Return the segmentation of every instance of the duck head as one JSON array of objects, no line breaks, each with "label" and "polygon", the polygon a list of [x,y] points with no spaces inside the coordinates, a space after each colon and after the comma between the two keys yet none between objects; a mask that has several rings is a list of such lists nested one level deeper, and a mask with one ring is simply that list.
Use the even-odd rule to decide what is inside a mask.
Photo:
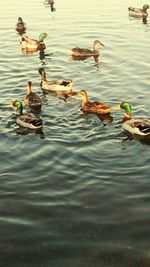
[{"label": "duck head", "polygon": [[15,107],[17,109],[17,113],[20,115],[24,114],[23,113],[23,106],[21,101],[17,100],[16,100],[12,102],[12,107]]},{"label": "duck head", "polygon": [[30,94],[32,91],[32,82],[30,80],[28,83],[27,89],[27,93]]},{"label": "duck head", "polygon": [[145,11],[150,7],[148,6],[150,5],[146,4],[144,5],[143,6],[143,11]]},{"label": "duck head", "polygon": [[84,90],[80,90],[77,94],[76,92],[76,96],[80,96],[84,99],[88,99],[88,96],[86,91]]},{"label": "duck head", "polygon": [[20,24],[18,23],[23,23],[23,21],[21,17],[18,17],[18,22],[16,23]]},{"label": "duck head", "polygon": [[123,102],[120,104],[120,108],[124,110],[125,112],[123,119],[123,122],[127,120],[131,119],[132,113],[132,109],[131,104],[130,104],[127,102]]},{"label": "duck head", "polygon": [[99,40],[95,40],[94,43],[94,50],[97,50],[100,46],[100,45],[104,46],[104,44]]},{"label": "duck head", "polygon": [[48,37],[47,33],[44,32],[40,34],[39,37],[39,41],[41,42],[45,41],[43,40]]}]

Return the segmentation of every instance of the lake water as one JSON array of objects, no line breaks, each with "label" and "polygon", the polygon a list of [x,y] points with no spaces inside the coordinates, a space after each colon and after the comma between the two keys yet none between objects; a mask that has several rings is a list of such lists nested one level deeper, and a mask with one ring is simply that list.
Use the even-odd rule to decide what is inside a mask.
[{"label": "lake water", "polygon": [[[49,7],[39,0],[13,1],[6,0],[1,7],[0,25],[1,31],[0,45],[1,51],[0,70],[1,74],[0,139],[0,240],[0,267],[130,267],[150,267],[150,166],[149,161],[150,147],[135,140],[124,141],[121,125],[122,111],[117,111],[112,114],[113,118],[113,123],[102,122],[94,115],[84,117],[80,109],[81,98],[73,98],[66,102],[51,94],[44,96],[41,114],[44,124],[43,130],[45,138],[41,138],[33,132],[18,134],[18,127],[15,122],[16,110],[4,106],[17,98],[23,101],[26,91],[27,82],[32,81],[35,92],[42,96],[38,68],[44,65],[48,79],[71,79],[75,81],[74,90],[86,89],[90,99],[114,105],[127,100],[132,104],[134,116],[149,117],[150,55],[150,33],[149,20],[144,24],[141,20],[128,17],[127,7],[131,5],[138,7],[140,1],[121,1],[117,0],[101,1],[96,0],[88,1],[83,0],[55,1],[56,12],[51,12]],[[20,15],[27,24],[27,36],[37,39],[40,33],[44,31],[48,34],[49,38],[45,39],[46,53],[52,55],[41,60],[38,53],[30,54],[21,53],[20,37],[15,30],[15,26]],[[93,57],[83,61],[73,61],[70,56],[70,48],[76,46],[92,48],[95,39],[100,39],[105,46],[101,48],[101,54],[99,64],[95,64]],[[146,2],[140,2],[141,6]]]}]

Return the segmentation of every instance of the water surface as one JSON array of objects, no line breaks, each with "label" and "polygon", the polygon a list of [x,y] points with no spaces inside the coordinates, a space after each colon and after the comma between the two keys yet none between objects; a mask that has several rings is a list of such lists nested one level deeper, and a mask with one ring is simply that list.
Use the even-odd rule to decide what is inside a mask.
[{"label": "water surface", "polygon": [[[1,37],[0,41],[1,53],[0,69],[1,73],[0,142],[1,149],[0,182],[0,267],[18,267],[22,266],[43,267],[141,267],[150,267],[150,232],[149,228],[150,216],[149,177],[150,170],[149,161],[149,146],[134,140],[124,141],[121,126],[122,112],[113,112],[113,123],[102,122],[95,116],[84,117],[80,109],[81,99],[77,98],[66,102],[53,95],[46,95],[43,99],[42,111],[40,115],[44,123],[44,139],[34,133],[24,134],[17,134],[18,127],[15,122],[15,110],[3,106],[15,99],[23,100],[26,93],[27,82],[31,80],[35,91],[42,96],[38,68],[44,65],[49,79],[75,79],[75,90],[83,89],[87,91],[91,100],[97,100],[113,105],[117,104],[125,100],[132,104],[134,116],[149,117],[149,40],[150,36],[149,21],[145,24],[140,20],[129,18],[127,8],[132,2],[121,3],[119,0],[109,1],[55,1],[56,12],[51,12],[49,7],[45,6],[42,1],[11,1],[6,0],[1,7],[1,15],[0,19]],[[37,39],[40,32],[47,32],[49,36],[45,41],[47,54],[53,53],[50,57],[40,60],[39,53],[25,54],[21,53],[20,37],[14,29],[19,15],[23,18],[27,25],[27,35]],[[95,39],[100,39],[105,46],[101,48],[101,56],[98,66],[91,57],[84,61],[72,61],[69,49],[75,46],[91,48]],[[139,6],[139,1],[133,1],[133,6]]]}]

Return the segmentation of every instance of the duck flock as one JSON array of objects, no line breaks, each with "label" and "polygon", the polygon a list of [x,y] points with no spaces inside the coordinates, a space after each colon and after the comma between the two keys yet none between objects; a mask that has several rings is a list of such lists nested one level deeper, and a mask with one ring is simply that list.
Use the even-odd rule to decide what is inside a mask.
[{"label": "duck flock", "polygon": [[[93,102],[89,100],[89,96],[85,90],[81,90],[78,92],[74,91],[74,81],[70,80],[48,80],[46,72],[43,66],[37,70],[41,78],[41,88],[44,94],[51,93],[49,94],[54,94],[59,97],[61,96],[66,102],[69,97],[81,97],[82,99],[81,109],[83,113],[89,114],[94,114],[100,118],[104,116],[109,116],[114,111],[119,109],[123,110],[124,114],[122,121],[123,122],[122,126],[126,133],[128,133],[130,136],[138,138],[142,140],[146,140],[150,141],[150,122],[148,119],[134,118],[132,115],[132,109],[131,104],[127,102],[123,102],[118,105],[113,107],[107,104],[96,101]],[[20,100],[16,100],[12,102],[10,106],[16,108],[17,112],[16,117],[16,122],[19,126],[37,131],[41,131],[43,127],[43,123],[41,118],[37,114],[37,109],[40,113],[42,106],[42,100],[39,95],[33,92],[32,83],[30,80],[27,85],[27,93],[24,99],[24,105],[30,108],[31,112],[23,113],[23,104]],[[39,52],[44,55],[46,49],[45,40],[48,36],[47,33],[43,32],[39,34],[39,39],[37,40],[30,38],[26,35],[27,26],[21,17],[19,17],[15,28],[18,33],[21,37],[21,45],[23,53],[30,53]],[[78,60],[82,60],[87,59],[94,56],[95,62],[98,62],[100,54],[100,48],[104,44],[99,40],[95,40],[93,45],[93,49],[77,47],[70,49],[73,59]],[[128,7],[129,15],[138,18],[141,17],[145,21],[148,15],[147,10],[150,6],[146,4],[141,8]],[[53,0],[45,0],[45,4],[49,5],[52,12],[56,11]]]}]

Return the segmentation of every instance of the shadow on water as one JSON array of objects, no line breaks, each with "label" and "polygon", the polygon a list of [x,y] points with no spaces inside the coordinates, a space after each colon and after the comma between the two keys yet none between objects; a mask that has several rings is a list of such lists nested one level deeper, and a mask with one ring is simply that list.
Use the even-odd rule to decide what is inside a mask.
[{"label": "shadow on water", "polygon": [[150,145],[150,136],[147,137],[147,138],[136,135],[133,136],[133,135],[126,131],[122,131],[119,135],[122,139],[122,142],[134,141],[134,140],[139,142],[144,145]]},{"label": "shadow on water", "polygon": [[27,128],[21,127],[20,127],[16,129],[15,130],[18,136],[19,135],[26,135],[34,132],[36,135],[40,135],[41,140],[42,139],[45,139],[45,135],[42,128],[41,129],[33,130]]},{"label": "shadow on water", "polygon": [[112,115],[108,114],[106,114],[102,115],[88,112],[82,111],[81,118],[85,118],[83,119],[88,120],[89,116],[91,115],[95,115],[99,120],[99,121],[103,123],[103,126],[106,126],[109,122],[109,124],[113,122],[113,118]]}]

